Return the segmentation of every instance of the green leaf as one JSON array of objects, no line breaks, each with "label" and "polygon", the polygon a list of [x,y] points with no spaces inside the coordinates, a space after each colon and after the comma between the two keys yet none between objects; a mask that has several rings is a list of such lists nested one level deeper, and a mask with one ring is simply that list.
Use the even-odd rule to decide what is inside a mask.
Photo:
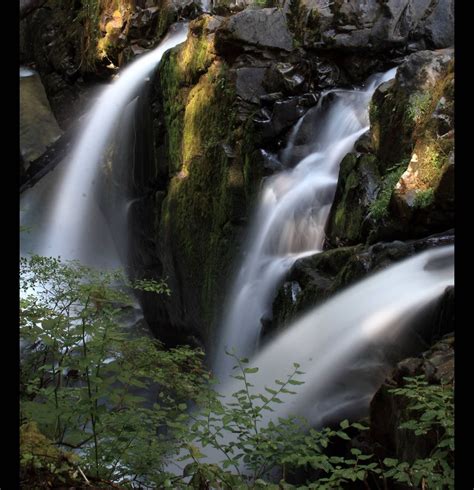
[{"label": "green leaf", "polygon": [[392,467],[397,466],[399,462],[397,459],[389,458],[385,458],[383,461],[384,465],[388,467]]},{"label": "green leaf", "polygon": [[248,374],[252,374],[257,373],[259,369],[258,367],[253,367],[255,368],[246,368],[244,369],[244,373]]}]

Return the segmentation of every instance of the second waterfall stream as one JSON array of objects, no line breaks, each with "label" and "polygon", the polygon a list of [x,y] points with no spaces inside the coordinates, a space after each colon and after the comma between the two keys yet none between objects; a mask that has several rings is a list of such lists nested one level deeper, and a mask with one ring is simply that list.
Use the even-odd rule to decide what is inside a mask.
[{"label": "second waterfall stream", "polygon": [[[219,379],[225,380],[231,372],[233,361],[224,351],[233,349],[238,357],[248,357],[256,352],[261,330],[261,318],[270,313],[276,290],[286,273],[298,258],[317,253],[322,250],[325,235],[324,230],[335,193],[341,160],[353,147],[358,138],[369,129],[368,107],[373,94],[380,84],[393,78],[396,73],[396,67],[385,73],[372,76],[362,90],[332,90],[322,95],[313,115],[316,122],[308,154],[292,169],[283,171],[269,178],[263,188],[248,238],[247,253],[230,294],[222,324],[214,360],[214,370]],[[298,136],[297,130],[292,133],[287,148],[283,153],[284,157],[291,155],[291,151]],[[325,102],[327,97],[334,97],[329,106]]]}]

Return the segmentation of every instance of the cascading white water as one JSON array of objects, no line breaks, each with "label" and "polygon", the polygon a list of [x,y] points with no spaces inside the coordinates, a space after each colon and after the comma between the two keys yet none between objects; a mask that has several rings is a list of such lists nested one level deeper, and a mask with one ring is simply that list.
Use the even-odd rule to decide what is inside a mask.
[{"label": "cascading white water", "polygon": [[[276,379],[285,380],[293,370],[293,363],[299,363],[304,374],[300,378],[306,384],[292,388],[298,395],[290,395],[282,393],[279,397],[283,403],[273,405],[275,412],[265,412],[272,421],[290,414],[303,416],[316,426],[333,417],[344,417],[350,415],[354,409],[367,409],[370,400],[384,376],[383,363],[379,364],[375,373],[372,352],[382,349],[385,343],[399,342],[411,321],[425,307],[441,296],[446,288],[454,283],[454,246],[446,246],[429,250],[391,266],[368,277],[336,295],[292,324],[250,361],[250,366],[259,367],[259,372],[250,379],[253,393],[265,393],[265,386],[273,386]],[[221,387],[220,393],[228,397],[242,386],[236,382],[231,382]]]},{"label": "cascading white water", "polygon": [[[187,34],[187,24],[175,24],[157,48],[139,58],[119,74],[118,79],[104,89],[87,118],[86,124],[70,156],[62,163],[59,177],[54,186],[48,186],[41,190],[31,189],[21,206],[31,209],[39,204],[34,197],[39,195],[44,200],[51,199],[50,193],[54,193],[49,209],[41,230],[33,230],[35,238],[29,240],[30,251],[49,256],[60,256],[65,259],[77,259],[85,263],[91,263],[91,257],[117,255],[111,239],[108,235],[107,224],[97,206],[95,193],[98,187],[97,182],[100,171],[100,164],[122,112],[132,97],[159,62],[166,51],[185,41]],[[99,261],[93,260],[94,265]]]},{"label": "cascading white water", "polygon": [[[358,138],[369,129],[368,106],[371,98],[378,85],[393,78],[396,72],[395,68],[384,74],[378,74],[371,78],[364,90],[334,90],[322,95],[317,108],[318,122],[310,152],[294,169],[283,171],[268,179],[264,186],[250,233],[248,252],[231,292],[220,334],[220,338],[214,358],[214,373],[223,381],[230,373],[232,359],[225,354],[225,350],[234,350],[239,357],[248,357],[255,352],[260,334],[262,317],[270,312],[273,298],[277,287],[285,274],[297,259],[321,251],[324,239],[324,230],[334,196],[341,160],[353,147]],[[298,134],[301,119],[282,156],[287,160]],[[335,98],[327,112],[322,102],[330,94]]]}]

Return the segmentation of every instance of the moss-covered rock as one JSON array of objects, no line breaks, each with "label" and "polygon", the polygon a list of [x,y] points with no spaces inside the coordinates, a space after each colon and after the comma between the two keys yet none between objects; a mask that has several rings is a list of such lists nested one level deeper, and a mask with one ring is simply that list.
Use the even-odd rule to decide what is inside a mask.
[{"label": "moss-covered rock", "polygon": [[[267,325],[267,333],[271,333],[286,326],[294,319],[346,287],[363,278],[368,274],[382,269],[397,261],[402,260],[414,254],[430,248],[451,244],[455,241],[452,230],[445,233],[418,240],[383,242],[368,246],[360,244],[355,246],[335,248],[310,257],[300,259],[296,261],[286,278],[285,282],[278,292],[273,305],[273,320],[271,325]],[[439,330],[439,323],[433,322],[434,330]]]},{"label": "moss-covered rock", "polygon": [[363,155],[352,154],[346,157],[341,166],[337,190],[328,222],[326,247],[339,246],[397,238],[415,238],[442,231],[453,226],[454,200],[453,171],[454,166],[453,149],[453,50],[423,51],[410,56],[398,69],[395,80],[382,84],[375,93],[370,105],[371,143],[358,146]]},{"label": "moss-covered rock", "polygon": [[27,422],[20,426],[20,476],[21,488],[35,489],[68,487],[78,485],[82,486],[86,482],[80,474],[76,464],[77,458],[72,454],[61,451],[54,446],[52,442],[39,431],[35,422]]},{"label": "moss-covered rock", "polygon": [[341,163],[338,185],[335,197],[335,204],[332,209],[333,217],[329,223],[327,231],[328,235],[336,237],[336,245],[339,237],[344,236],[345,246],[363,242],[366,225],[365,221],[377,194],[382,180],[379,173],[376,156],[369,154],[363,154],[349,153]]},{"label": "moss-covered rock", "polygon": [[163,339],[178,338],[180,330],[207,339],[219,305],[223,298],[225,284],[242,235],[242,225],[248,213],[248,205],[263,172],[263,167],[254,164],[255,134],[246,127],[253,122],[248,118],[239,117],[239,102],[236,90],[236,70],[223,58],[217,55],[214,43],[216,30],[221,24],[221,18],[205,15],[191,22],[187,42],[165,54],[155,81],[153,98],[157,104],[155,134],[158,174],[159,199],[155,199],[153,240],[160,273],[167,277],[173,295],[161,301],[159,309],[145,301],[145,311],[151,324]]}]

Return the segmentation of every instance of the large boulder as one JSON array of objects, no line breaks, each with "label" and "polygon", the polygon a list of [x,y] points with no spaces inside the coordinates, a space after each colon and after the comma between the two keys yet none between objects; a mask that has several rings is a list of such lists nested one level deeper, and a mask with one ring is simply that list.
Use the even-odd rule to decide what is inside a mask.
[{"label": "large boulder", "polygon": [[30,70],[24,68],[20,70],[20,154],[22,158],[24,167],[23,170],[27,170],[31,162],[35,160],[43,154],[49,146],[53,143],[60,137],[62,133],[53,114],[42,83],[38,74]]},{"label": "large boulder", "polygon": [[222,46],[228,46],[240,49],[248,47],[253,47],[284,50],[290,52],[293,48],[293,39],[288,29],[286,17],[282,10],[275,8],[265,8],[257,10],[247,9],[230,17],[218,34],[217,42]]}]

